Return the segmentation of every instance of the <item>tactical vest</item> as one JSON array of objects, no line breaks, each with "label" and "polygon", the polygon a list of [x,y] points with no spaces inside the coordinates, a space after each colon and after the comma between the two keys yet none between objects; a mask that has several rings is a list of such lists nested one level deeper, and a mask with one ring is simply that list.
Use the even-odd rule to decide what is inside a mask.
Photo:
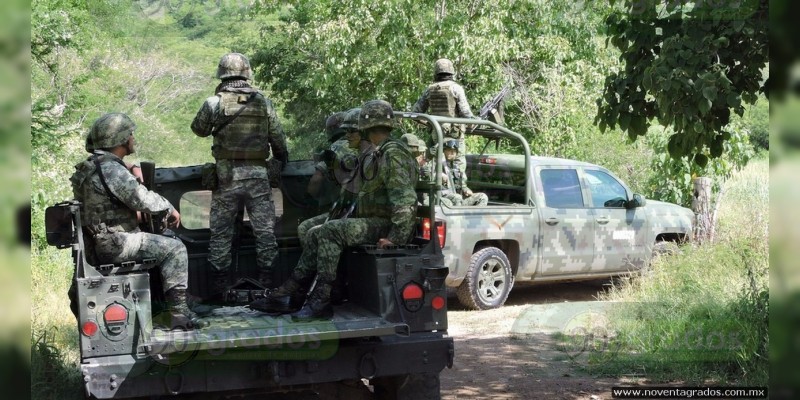
[{"label": "tactical vest", "polygon": [[408,166],[406,166],[412,174],[410,181],[412,184],[416,183],[418,170],[416,161],[405,145],[400,142],[393,139],[388,139],[375,150],[372,156],[365,157],[364,161],[361,165],[360,178],[363,182],[358,195],[358,203],[356,209],[356,217],[366,218],[371,217],[376,217],[391,218],[393,211],[390,206],[387,183],[378,181],[380,172],[380,168],[387,168],[384,158],[385,153],[390,152],[403,152],[405,155],[404,159],[408,161]]},{"label": "tactical vest", "polygon": [[[251,98],[252,91],[243,91],[239,92],[219,92],[220,102],[220,119],[215,127],[213,148],[212,153],[216,159],[251,160],[266,160],[269,156],[269,144],[268,140],[269,122],[268,116],[269,106],[266,100],[262,95],[258,94]],[[220,129],[216,129],[227,121],[230,121]]]},{"label": "tactical vest", "polygon": [[446,164],[449,171],[449,178],[452,179],[452,185],[450,185],[450,189],[454,191],[459,194],[461,194],[463,189],[464,183],[463,175],[459,167],[454,163],[450,164],[448,163]]},{"label": "tactical vest", "polygon": [[431,84],[428,88],[428,101],[429,105],[428,110],[429,114],[441,116],[454,117],[456,116],[456,99],[451,90],[456,83],[453,81],[442,81]]},{"label": "tactical vest", "polygon": [[[107,191],[102,183],[100,175],[101,171],[96,168],[95,157],[100,165],[110,162],[119,162],[122,168],[126,168],[120,159],[108,155],[96,154],[76,165],[76,171],[70,179],[75,199],[81,202],[82,225],[95,232],[109,231],[118,232],[127,232],[136,230],[138,226],[136,211],[129,208],[118,200],[113,194]],[[114,182],[106,182],[111,186]]]}]

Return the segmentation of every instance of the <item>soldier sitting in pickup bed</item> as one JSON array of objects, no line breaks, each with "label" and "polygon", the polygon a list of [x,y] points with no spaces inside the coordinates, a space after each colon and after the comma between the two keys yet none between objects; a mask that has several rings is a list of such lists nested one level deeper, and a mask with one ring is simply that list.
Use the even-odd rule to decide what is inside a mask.
[{"label": "soldier sitting in pickup bed", "polygon": [[188,257],[186,248],[180,240],[140,231],[136,212],[169,214],[169,225],[173,227],[180,225],[180,214],[170,202],[154,192],[148,190],[136,179],[134,171],[140,167],[126,165],[122,159],[135,151],[134,132],[136,125],[127,115],[120,113],[110,113],[104,115],[93,123],[86,141],[86,149],[93,155],[75,166],[76,171],[70,179],[75,199],[81,202],[84,235],[94,250],[93,255],[97,263],[116,263],[153,258],[158,264],[168,305],[171,328],[178,327],[192,328],[196,317],[187,304]]},{"label": "soldier sitting in pickup bed", "polygon": [[[459,144],[456,139],[449,139],[444,142],[443,151],[445,158],[443,165],[442,181],[444,188],[440,194],[442,204],[448,206],[486,206],[488,203],[488,196],[484,193],[474,193],[466,184],[466,174],[459,169],[456,162],[459,152],[458,148]],[[436,164],[428,162],[423,169],[423,179],[429,179],[435,170]]]},{"label": "soldier sitting in pickup bed", "polygon": [[310,179],[307,189],[307,193],[320,205],[331,204],[335,199],[336,193],[328,193],[324,189],[326,181],[335,182],[333,171],[334,162],[337,154],[348,149],[348,140],[343,137],[346,132],[341,126],[343,122],[346,112],[336,112],[327,118],[325,124],[325,134],[330,145],[316,156],[321,160],[315,164],[315,169],[314,173]]},{"label": "soldier sitting in pickup bed", "polygon": [[339,128],[344,132],[344,137],[340,140],[344,142],[344,147],[338,145],[334,151],[329,162],[330,166],[326,173],[333,176],[328,178],[337,182],[338,196],[333,210],[305,220],[298,225],[298,236],[300,240],[301,246],[305,247],[305,241],[310,230],[321,225],[330,219],[348,217],[354,208],[355,194],[358,190],[353,187],[357,183],[353,180],[356,167],[358,163],[357,158],[366,147],[371,147],[370,143],[362,139],[358,127],[358,118],[361,108],[354,108],[345,112]]},{"label": "soldier sitting in pickup bed", "polygon": [[417,177],[415,162],[405,146],[390,137],[394,117],[391,105],[386,101],[374,100],[365,103],[361,108],[357,128],[377,147],[365,159],[360,175],[363,180],[357,195],[357,205],[353,218],[332,220],[308,232],[301,257],[290,278],[264,298],[250,304],[251,308],[267,312],[282,313],[292,312],[302,303],[296,300],[312,283],[316,275],[314,287],[301,309],[291,315],[296,319],[329,318],[333,315],[330,298],[332,284],[336,277],[339,259],[345,247],[363,244],[373,244],[380,248],[405,244],[411,239],[416,213],[416,195],[414,187]]}]

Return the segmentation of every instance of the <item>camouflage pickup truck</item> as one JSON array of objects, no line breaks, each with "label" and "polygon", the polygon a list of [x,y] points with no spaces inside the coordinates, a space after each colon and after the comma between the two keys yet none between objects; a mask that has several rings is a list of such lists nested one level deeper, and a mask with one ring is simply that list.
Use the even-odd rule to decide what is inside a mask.
[{"label": "camouflage pickup truck", "polygon": [[[241,214],[236,227],[231,281],[240,280],[227,294],[233,305],[206,308],[201,314],[205,327],[193,330],[166,330],[160,322],[161,295],[159,274],[149,274],[154,262],[146,259],[117,264],[93,264],[82,234],[80,208],[76,202],[66,202],[50,207],[46,213],[47,239],[51,245],[72,250],[76,289],[72,306],[77,319],[81,372],[87,396],[97,399],[166,396],[202,392],[202,398],[265,398],[265,393],[302,392],[323,399],[385,398],[390,399],[439,399],[439,371],[452,366],[454,355],[453,339],[447,334],[446,272],[438,240],[429,240],[430,232],[419,231],[409,245],[386,250],[367,245],[348,248],[341,257],[339,269],[345,294],[330,320],[295,322],[288,315],[272,316],[241,306],[259,292],[252,277],[257,276],[254,235],[246,214]],[[183,226],[162,233],[179,238],[187,247],[189,260],[189,291],[202,299],[209,294],[211,275],[208,260],[210,192],[201,188],[201,166],[156,169],[150,164],[153,172],[145,175],[149,185],[181,210]],[[312,161],[292,161],[283,169],[281,187],[272,190],[278,216],[276,228],[280,252],[273,282],[287,279],[301,252],[297,231],[298,222],[325,211],[304,196],[315,165]],[[431,208],[419,208],[420,227],[433,218]]]},{"label": "camouflage pickup truck", "polygon": [[[531,156],[528,143],[522,136],[490,121],[405,114],[407,119],[434,119],[438,124],[459,123],[468,124],[467,133],[484,144],[480,154],[466,154],[467,184],[472,191],[487,193],[489,200],[488,206],[447,206],[436,200],[436,228],[449,273],[445,284],[455,291],[460,302],[471,309],[489,309],[502,306],[515,283],[592,279],[632,273],[647,266],[653,254],[674,243],[690,239],[694,218],[692,210],[672,204],[649,200],[631,191],[623,182],[607,169],[589,163],[565,159]],[[438,166],[437,178],[443,167]]]}]

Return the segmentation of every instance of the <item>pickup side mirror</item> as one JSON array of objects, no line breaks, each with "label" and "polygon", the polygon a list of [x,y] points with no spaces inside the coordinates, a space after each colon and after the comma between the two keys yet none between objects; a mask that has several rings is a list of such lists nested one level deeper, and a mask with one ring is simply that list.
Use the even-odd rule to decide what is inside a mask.
[{"label": "pickup side mirror", "polygon": [[633,198],[632,199],[627,201],[626,208],[631,209],[645,206],[646,202],[645,198],[643,195],[639,194],[633,194]]}]

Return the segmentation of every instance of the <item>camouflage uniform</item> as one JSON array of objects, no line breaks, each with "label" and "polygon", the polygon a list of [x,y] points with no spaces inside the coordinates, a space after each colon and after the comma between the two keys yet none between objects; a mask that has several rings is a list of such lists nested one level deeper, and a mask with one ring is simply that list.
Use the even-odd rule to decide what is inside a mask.
[{"label": "camouflage uniform", "polygon": [[[441,201],[442,205],[451,206],[484,206],[488,204],[488,197],[485,193],[475,192],[469,197],[464,197],[463,194],[468,188],[466,184],[466,176],[456,165],[455,161],[444,161],[443,172],[448,178],[442,182],[444,188],[440,193]],[[430,162],[422,168],[422,178],[429,181],[435,170],[435,164]]]},{"label": "camouflage uniform", "polygon": [[[331,144],[330,149],[334,154],[334,158],[330,163],[322,162],[316,164],[315,169],[321,172],[326,179],[336,183],[337,192],[335,197],[339,203],[347,201],[349,197],[354,197],[348,195],[349,191],[341,186],[345,181],[352,187],[351,181],[357,165],[358,149],[352,147],[346,135]],[[333,137],[339,137],[343,134],[347,134],[347,130],[357,128],[357,120],[360,109],[356,108],[342,113],[337,113],[328,118],[326,129],[329,139]],[[308,231],[315,227],[324,224],[331,214],[327,212],[302,221],[298,227],[298,236],[301,242],[301,246],[305,247],[305,241]],[[336,123],[335,130],[331,129],[331,120],[335,117],[341,118]]]},{"label": "camouflage uniform", "polygon": [[414,160],[402,144],[392,139],[387,139],[367,158],[363,167],[366,177],[357,196],[357,205],[354,218],[339,220],[332,220],[308,232],[300,261],[293,273],[293,277],[298,280],[304,280],[316,273],[320,281],[333,281],[336,276],[336,269],[340,255],[345,247],[366,243],[372,244],[383,237],[396,244],[404,244],[410,241],[415,219],[416,194],[414,188],[417,176]]},{"label": "camouflage uniform", "polygon": [[[355,151],[349,148],[349,143],[347,139],[341,138],[332,143],[329,148],[335,155],[335,160],[341,160],[351,155],[355,157]],[[315,166],[315,170],[320,171],[327,180],[336,181],[336,177],[334,175],[335,161],[329,164],[324,161],[320,161]]]},{"label": "camouflage uniform", "polygon": [[[92,235],[92,243],[97,261],[101,263],[118,263],[126,261],[154,258],[160,266],[164,292],[174,289],[186,289],[188,277],[188,261],[186,248],[180,240],[140,231],[137,220],[137,211],[148,213],[172,212],[174,208],[166,199],[140,185],[116,155],[102,150],[94,150],[92,157],[76,165],[76,171],[70,179],[75,199],[81,202],[81,213],[85,230]],[[102,183],[94,161],[97,157],[108,188],[116,198],[112,197],[106,190]]]},{"label": "camouflage uniform", "polygon": [[[427,87],[412,108],[412,112],[425,113],[440,116],[468,118],[474,118],[463,87],[453,80],[454,72],[451,60],[441,59],[435,63],[435,82]],[[460,170],[465,171],[466,165],[465,155],[466,151],[464,138],[465,126],[446,123],[441,125],[443,135],[445,139],[450,138],[457,139],[459,143],[459,155],[458,162]]]},{"label": "camouflage uniform", "polygon": [[[201,137],[214,136],[212,150],[216,163],[219,187],[213,191],[210,215],[210,229],[209,260],[216,271],[227,271],[231,264],[231,245],[236,219],[242,202],[249,216],[256,240],[257,261],[262,277],[270,276],[274,260],[278,253],[276,238],[274,233],[275,211],[272,199],[266,160],[271,148],[274,158],[284,163],[289,159],[284,135],[271,101],[245,81],[234,77],[250,78],[248,63],[245,72],[231,77],[218,72],[218,76],[225,80],[217,87],[215,96],[207,98],[191,124],[192,132]],[[220,71],[224,70],[223,63],[228,54],[220,61]]]}]

